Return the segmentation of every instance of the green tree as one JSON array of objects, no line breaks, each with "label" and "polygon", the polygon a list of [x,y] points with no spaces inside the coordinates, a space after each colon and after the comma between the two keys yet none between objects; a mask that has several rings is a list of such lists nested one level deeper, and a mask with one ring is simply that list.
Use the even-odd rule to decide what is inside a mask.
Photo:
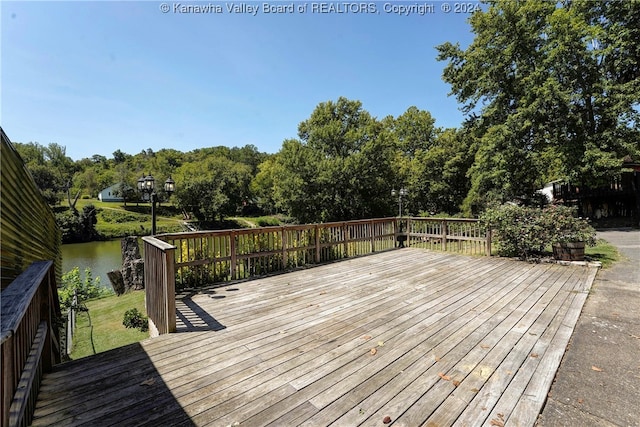
[{"label": "green tree", "polygon": [[[88,267],[84,271],[84,278],[81,276],[79,267],[74,267],[73,269],[63,274],[61,280],[61,285],[58,289],[61,307],[67,309],[72,307],[76,309],[81,308],[85,309],[85,302],[91,299],[99,298],[104,296],[111,295],[113,292],[107,288],[101,286],[100,277],[92,278],[92,272]],[[74,295],[77,296],[77,306],[73,304]]]},{"label": "green tree", "polygon": [[406,209],[415,213],[424,210],[431,210],[435,209],[433,202],[429,197],[430,184],[426,181],[424,159],[433,148],[436,143],[440,130],[435,127],[435,120],[430,113],[412,106],[408,108],[406,112],[396,118],[389,116],[382,120],[386,131],[390,132],[395,144],[393,167],[396,177],[395,188],[405,187],[408,191]]},{"label": "green tree", "polygon": [[458,213],[470,187],[467,172],[473,160],[468,134],[463,130],[447,129],[437,135],[429,149],[419,152],[414,161],[409,183],[409,187],[417,199],[417,208],[421,211],[452,214]]},{"label": "green tree", "polygon": [[471,187],[465,202],[467,209],[477,211],[492,200],[501,201],[531,197],[545,180],[563,178],[581,184],[596,186],[601,185],[620,172],[621,161],[627,154],[638,154],[640,95],[637,40],[640,35],[640,2],[606,2],[574,1],[556,2],[489,0],[487,9],[473,14],[469,21],[476,38],[465,51],[450,43],[438,46],[438,59],[448,61],[442,78],[451,85],[452,91],[471,118],[479,114],[474,130],[477,134],[474,163],[469,172]]},{"label": "green tree", "polygon": [[308,119],[299,124],[298,131],[299,140],[292,139],[284,142],[282,148],[276,156],[272,170],[275,205],[301,222],[334,221],[389,215],[392,211],[390,193],[395,179],[392,165],[394,154],[394,143],[389,133],[384,131],[384,126],[363,109],[361,103],[341,97],[335,102],[331,101],[320,103]]},{"label": "green tree", "polygon": [[185,164],[176,170],[174,181],[179,183],[176,193],[177,206],[191,212],[201,221],[212,222],[223,218],[228,215],[236,215],[249,196],[249,184],[251,180],[250,167],[243,164],[234,162],[225,157],[213,157],[209,156],[202,160]]}]

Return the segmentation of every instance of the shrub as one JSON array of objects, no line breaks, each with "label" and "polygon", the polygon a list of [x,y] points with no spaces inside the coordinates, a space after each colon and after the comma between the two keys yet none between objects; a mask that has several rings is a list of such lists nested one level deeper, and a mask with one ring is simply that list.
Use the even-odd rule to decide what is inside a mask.
[{"label": "shrub", "polygon": [[138,214],[124,211],[110,210],[103,210],[101,213],[101,218],[104,222],[111,223],[115,223],[119,224],[129,222],[138,222],[147,218],[142,217]]},{"label": "shrub", "polygon": [[87,268],[84,270],[85,276],[83,281],[80,275],[79,267],[75,267],[70,271],[62,275],[61,281],[61,285],[58,290],[61,307],[68,310],[73,304],[73,298],[75,293],[78,297],[78,303],[81,308],[85,301],[113,294],[111,290],[101,286],[99,277],[92,279],[91,269]]},{"label": "shrub", "polygon": [[490,227],[494,230],[494,240],[498,254],[504,256],[518,256],[522,258],[526,258],[534,254],[541,253],[544,249],[547,243],[547,239],[542,224],[538,221],[540,214],[540,209],[510,205],[503,205],[496,208],[489,208],[481,215],[480,219],[485,226]]},{"label": "shrub", "polygon": [[596,233],[594,227],[590,226],[587,220],[582,218],[576,217],[576,209],[563,206],[551,206],[543,211],[541,219],[549,235],[549,243],[585,242],[588,246],[593,246],[597,243],[595,237]]},{"label": "shrub", "polygon": [[591,246],[595,245],[595,231],[586,220],[575,216],[575,210],[564,206],[553,206],[543,209],[511,205],[503,205],[498,207],[486,209],[480,218],[484,226],[494,229],[494,240],[498,254],[504,256],[517,256],[523,259],[536,255],[542,254],[547,247],[555,243],[582,241]]},{"label": "shrub", "polygon": [[280,222],[277,218],[273,217],[264,216],[262,217],[256,217],[255,220],[256,224],[261,227],[275,226],[279,226]]},{"label": "shrub", "polygon": [[142,314],[137,308],[133,308],[126,311],[124,315],[123,321],[123,325],[127,328],[134,328],[138,329],[142,332],[148,331],[148,317]]}]

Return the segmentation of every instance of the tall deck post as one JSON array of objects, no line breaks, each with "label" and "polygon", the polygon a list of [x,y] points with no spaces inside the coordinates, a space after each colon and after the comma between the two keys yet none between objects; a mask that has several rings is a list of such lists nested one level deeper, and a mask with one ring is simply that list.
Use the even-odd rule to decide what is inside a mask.
[{"label": "tall deck post", "polygon": [[320,243],[321,245],[320,233],[320,229],[319,224],[315,224],[315,262],[320,264],[321,260],[321,248]]},{"label": "tall deck post", "polygon": [[237,260],[236,253],[237,248],[236,241],[237,234],[233,229],[230,234],[230,274],[231,280],[236,280],[236,274],[237,268],[236,264]]},{"label": "tall deck post", "polygon": [[175,251],[176,247],[153,237],[143,237],[144,247],[144,269],[145,291],[145,302],[151,336],[157,336],[163,334],[176,332],[175,273]]},{"label": "tall deck post", "polygon": [[343,256],[344,258],[348,258],[348,248],[349,236],[348,238],[349,232],[347,222],[343,222],[342,226],[343,236]]},{"label": "tall deck post", "polygon": [[282,245],[282,257],[283,269],[287,268],[288,261],[287,256],[288,258],[287,245],[287,231],[286,227],[282,226],[280,229]]},{"label": "tall deck post", "polygon": [[447,236],[448,232],[447,227],[447,222],[444,218],[441,222],[442,242],[442,247],[443,251],[447,251]]}]

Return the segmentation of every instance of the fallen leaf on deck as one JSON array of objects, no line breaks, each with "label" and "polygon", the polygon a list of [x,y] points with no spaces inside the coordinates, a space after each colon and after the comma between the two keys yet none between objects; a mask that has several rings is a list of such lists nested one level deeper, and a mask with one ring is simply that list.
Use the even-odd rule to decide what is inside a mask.
[{"label": "fallen leaf on deck", "polygon": [[391,422],[391,418],[389,416],[385,416],[383,420],[384,425],[385,424],[389,424]]},{"label": "fallen leaf on deck", "polygon": [[452,380],[450,379],[452,378],[448,376],[443,373],[439,372],[441,373],[438,373],[438,376],[442,379],[446,381]]},{"label": "fallen leaf on deck", "polygon": [[149,386],[153,385],[155,383],[155,379],[153,378],[149,378],[148,380],[142,381],[140,385]]},{"label": "fallen leaf on deck", "polygon": [[580,398],[578,400],[579,405],[580,403],[581,405],[584,401],[584,399]]},{"label": "fallen leaf on deck", "polygon": [[[479,391],[479,389],[475,388],[473,388],[470,390],[474,393],[480,392]],[[483,408],[483,410],[485,409],[487,408]]]},{"label": "fallen leaf on deck", "polygon": [[538,335],[535,333],[529,332],[529,335],[536,336]]},{"label": "fallen leaf on deck", "polygon": [[598,367],[594,366],[591,367],[591,368],[593,371],[602,372],[602,369]]},{"label": "fallen leaf on deck", "polygon": [[460,381],[456,380],[453,380],[452,383],[455,387],[458,387],[460,385]]},{"label": "fallen leaf on deck", "polygon": [[375,355],[377,353],[377,349],[376,348],[372,348],[370,351],[371,356],[372,355]]},{"label": "fallen leaf on deck", "polygon": [[439,362],[441,359],[440,357],[433,355],[434,359],[435,362]]},{"label": "fallen leaf on deck", "polygon": [[496,419],[492,419],[490,422],[491,427],[492,426],[499,427],[504,427],[504,423],[502,420]]},{"label": "fallen leaf on deck", "polygon": [[483,344],[482,346],[481,344],[481,348],[486,349],[490,348],[490,346],[488,345]]},{"label": "fallen leaf on deck", "polygon": [[382,341],[378,341],[378,343],[377,343],[379,347],[380,347],[384,346],[384,342]]},{"label": "fallen leaf on deck", "polygon": [[369,335],[365,335],[367,336],[363,336],[362,339],[367,340],[371,339],[372,337]]},{"label": "fallen leaf on deck", "polygon": [[538,358],[540,356],[536,353],[532,353],[531,352],[530,357],[534,358]]}]

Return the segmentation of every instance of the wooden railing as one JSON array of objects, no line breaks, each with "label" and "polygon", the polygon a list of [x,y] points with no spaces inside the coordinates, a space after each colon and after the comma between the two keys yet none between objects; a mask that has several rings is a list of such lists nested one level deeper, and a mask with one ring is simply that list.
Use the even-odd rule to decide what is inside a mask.
[{"label": "wooden railing", "polygon": [[176,331],[175,302],[175,247],[154,237],[143,237],[145,294],[145,302],[147,315],[149,319],[149,329],[151,337]]},{"label": "wooden railing", "polygon": [[474,219],[428,218],[409,218],[408,223],[409,246],[473,255],[491,255],[491,233],[482,226],[478,220]]},{"label": "wooden railing", "polygon": [[50,261],[39,261],[33,263],[8,286],[1,294],[1,368],[2,386],[1,390],[2,412],[1,426],[27,425],[30,423],[43,372],[49,371],[54,364],[60,362],[60,344],[58,322],[61,316],[56,284],[54,263]]},{"label": "wooden railing", "polygon": [[397,223],[396,218],[327,223],[256,228],[250,229],[208,231],[187,233],[166,234],[157,237],[176,247],[176,285],[180,288],[198,287],[209,284],[246,278],[286,270],[311,264],[327,262],[393,248],[397,231]]},{"label": "wooden railing", "polygon": [[385,218],[354,221],[231,230],[222,230],[165,234],[154,237],[144,237],[145,281],[147,314],[153,335],[175,332],[175,290],[202,287],[233,280],[244,279],[265,274],[387,250],[406,245],[468,254],[491,255],[491,234],[484,231],[477,220],[468,219],[421,218]]},{"label": "wooden railing", "polygon": [[469,254],[490,255],[490,235],[484,231],[477,220],[468,219],[416,218],[386,218],[317,224],[296,225],[247,229],[192,232],[159,235],[154,238],[144,237],[146,303],[152,334],[162,334],[175,331],[175,290],[203,287],[223,282],[253,277],[309,265],[369,254],[404,246],[413,246]]}]

